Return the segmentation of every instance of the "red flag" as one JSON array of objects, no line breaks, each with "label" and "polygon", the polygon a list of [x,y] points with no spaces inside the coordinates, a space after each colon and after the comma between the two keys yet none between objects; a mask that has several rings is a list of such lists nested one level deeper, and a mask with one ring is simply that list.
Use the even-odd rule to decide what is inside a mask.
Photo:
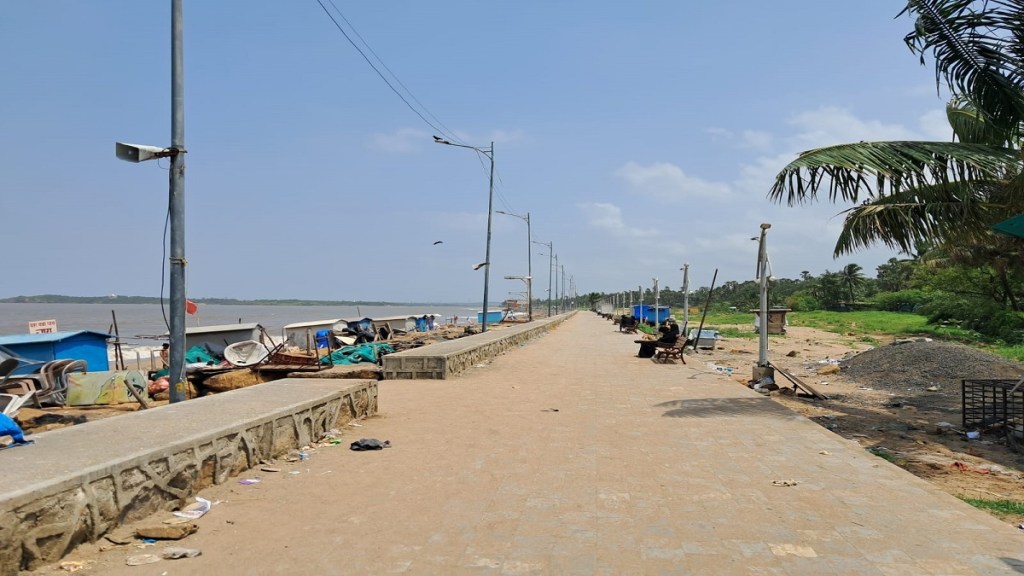
[{"label": "red flag", "polygon": [[192,301],[187,299],[186,301],[185,308],[187,314],[192,315],[197,314],[198,308],[196,303]]}]

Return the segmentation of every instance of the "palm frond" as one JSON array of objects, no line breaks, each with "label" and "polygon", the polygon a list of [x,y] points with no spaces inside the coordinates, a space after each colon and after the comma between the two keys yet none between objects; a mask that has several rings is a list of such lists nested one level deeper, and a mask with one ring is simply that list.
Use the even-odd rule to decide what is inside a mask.
[{"label": "palm frond", "polygon": [[1002,181],[978,181],[971,183],[954,182],[923,187],[898,192],[846,210],[844,224],[834,250],[834,256],[848,254],[875,244],[882,244],[892,249],[910,253],[919,245],[958,242],[966,244],[991,235],[989,226],[1005,217],[1013,208],[990,201],[992,192],[1003,187]]},{"label": "palm frond", "polygon": [[858,202],[863,198],[878,198],[903,190],[957,182],[967,182],[996,179],[1005,174],[1020,174],[1021,161],[1016,151],[1009,148],[972,143],[895,141],[891,142],[864,142],[827,147],[805,152],[780,171],[768,195],[769,199],[778,202],[786,201],[789,206],[815,200],[820,189],[827,189],[830,201]]},{"label": "palm frond", "polygon": [[988,122],[1016,135],[1024,118],[1024,93],[1021,89],[1024,76],[1024,45],[1021,41],[1020,25],[1024,18],[1024,0],[909,0],[903,12],[916,16],[915,30],[904,38],[909,48],[919,56],[922,64],[926,63],[925,56],[929,51],[935,60],[937,85],[944,80],[955,95],[969,96]]},{"label": "palm frond", "polygon": [[1005,129],[987,121],[974,104],[967,97],[953,97],[946,105],[946,116],[954,134],[959,141],[965,143],[982,144],[998,146],[1011,146],[1016,137],[1015,131]]}]

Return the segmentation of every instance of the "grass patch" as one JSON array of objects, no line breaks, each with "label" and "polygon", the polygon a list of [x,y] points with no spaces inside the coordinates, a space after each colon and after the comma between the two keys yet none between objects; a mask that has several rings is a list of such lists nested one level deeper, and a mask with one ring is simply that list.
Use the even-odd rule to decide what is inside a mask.
[{"label": "grass patch", "polygon": [[905,466],[908,462],[882,447],[873,447],[867,449],[867,451],[891,463],[901,467]]},{"label": "grass patch", "polygon": [[960,498],[965,502],[977,508],[992,512],[998,515],[1003,515],[1007,516],[1014,515],[1024,515],[1024,502],[1009,500],[991,500],[971,498]]},{"label": "grass patch", "polygon": [[758,333],[748,330],[742,330],[734,326],[716,327],[713,326],[709,328],[713,330],[718,330],[721,337],[732,338],[737,338],[754,339],[758,338]]}]

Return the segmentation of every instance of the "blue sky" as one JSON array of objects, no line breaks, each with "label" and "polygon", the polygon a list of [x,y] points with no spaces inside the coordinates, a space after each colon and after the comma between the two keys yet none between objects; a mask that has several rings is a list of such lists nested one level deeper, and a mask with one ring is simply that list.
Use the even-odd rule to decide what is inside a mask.
[{"label": "blue sky", "polygon": [[[765,198],[776,173],[801,150],[859,140],[950,139],[933,74],[901,42],[913,23],[890,1],[826,2],[819,0],[590,2],[335,2],[343,16],[449,135],[476,147],[494,144],[497,175],[495,210],[530,214],[534,240],[549,243],[580,292],[626,290],[659,278],[662,286],[680,287],[682,263],[690,263],[691,286],[707,286],[716,267],[719,281],[753,279],[759,223],[770,222],[769,249],[776,277],[794,277],[858,263],[869,273],[895,253],[880,248],[833,260],[843,206],[824,204],[791,208],[772,204]],[[436,131],[407,108],[343,37],[316,1],[185,1],[186,243],[189,297],[292,298],[472,303],[482,295],[483,274],[471,266],[484,260],[488,184],[486,162],[470,150],[434,144]],[[0,294],[157,295],[160,291],[168,181],[165,161],[130,164],[114,159],[114,141],[170,144],[170,2],[37,0],[5,3],[0,18],[0,78],[0,203],[6,247]],[[524,286],[503,276],[527,274],[526,229],[523,220],[494,214],[490,300],[499,301]],[[545,247],[533,245],[534,295],[544,297],[548,264]]]}]

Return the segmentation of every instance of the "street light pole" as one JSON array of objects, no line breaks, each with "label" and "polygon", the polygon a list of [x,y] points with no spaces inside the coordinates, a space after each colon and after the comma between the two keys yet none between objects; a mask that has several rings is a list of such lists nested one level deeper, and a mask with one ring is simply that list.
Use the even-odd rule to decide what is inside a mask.
[{"label": "street light pole", "polygon": [[682,286],[683,294],[683,321],[684,319],[683,330],[684,340],[688,329],[689,309],[689,305],[688,298],[689,294],[688,277],[688,272],[689,264],[685,262],[682,269],[683,273],[683,282]]},{"label": "street light pole", "polygon": [[482,148],[454,143],[434,135],[435,143],[471,149],[487,157],[490,162],[489,187],[487,218],[487,227],[485,257],[484,264],[485,264],[483,298],[483,310],[481,331],[485,333],[488,329],[489,272],[491,267],[490,254],[492,231],[492,220],[495,164],[494,157],[494,144],[493,140],[488,148]]},{"label": "street light pole", "polygon": [[531,241],[535,244],[546,246],[549,251],[547,255],[549,256],[549,284],[547,292],[548,293],[547,312],[547,316],[551,318],[552,312],[552,294],[551,290],[552,272],[553,245],[553,241],[546,243],[535,241]]},{"label": "street light pole", "polygon": [[528,281],[528,320],[533,321],[532,308],[532,250],[531,246],[532,238],[530,215],[528,211],[524,216],[499,210],[498,209],[497,213],[515,217],[525,221],[527,226],[528,236],[527,250],[528,258],[528,271],[527,275]]},{"label": "street light pole", "polygon": [[171,0],[171,144],[168,148],[119,142],[115,142],[115,154],[118,159],[136,163],[159,158],[170,158],[168,204],[168,216],[170,232],[169,268],[170,292],[168,369],[170,378],[169,399],[172,404],[185,400],[187,384],[185,369],[185,311],[186,303],[185,284],[184,213],[184,155],[186,151],[184,141],[183,21],[181,0]]},{"label": "street light pole", "polygon": [[[185,278],[184,182],[185,156],[179,153],[171,156],[169,174],[170,248],[170,327],[169,373],[170,377],[169,401],[173,403],[185,400],[187,385],[184,368],[185,360],[185,311],[186,305]],[[171,150],[185,151],[184,135],[183,25],[182,0],[172,0],[172,12],[171,99],[172,103],[171,118]]]}]

